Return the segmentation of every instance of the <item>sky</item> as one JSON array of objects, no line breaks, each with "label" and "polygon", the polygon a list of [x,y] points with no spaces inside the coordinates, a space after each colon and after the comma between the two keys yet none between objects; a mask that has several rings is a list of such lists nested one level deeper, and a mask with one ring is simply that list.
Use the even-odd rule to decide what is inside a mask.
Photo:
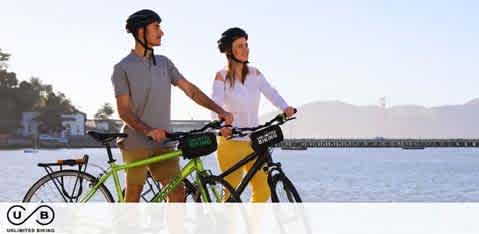
[{"label": "sky", "polygon": [[[217,49],[216,42],[223,31],[230,27],[240,26],[248,32],[251,64],[260,70],[291,106],[297,107],[311,102],[336,100],[357,105],[378,105],[380,97],[386,97],[387,106],[414,104],[429,107],[464,103],[478,97],[479,77],[479,1],[429,1],[324,1],[320,0],[270,1],[94,1],[9,1],[3,0],[0,4],[0,49],[12,55],[8,67],[23,81],[37,76],[45,83],[52,84],[55,90],[63,92],[90,119],[104,102],[116,103],[110,78],[113,66],[128,54],[133,45],[133,38],[124,29],[126,18],[135,11],[146,8],[155,10],[163,19],[161,24],[165,34],[160,47],[155,49],[155,53],[169,56],[183,75],[206,93],[210,95],[215,73],[225,65],[225,58]],[[174,88],[172,106],[172,119],[209,119],[209,112],[188,99],[179,89]],[[266,101],[262,101],[260,113],[269,112],[276,109]]]}]

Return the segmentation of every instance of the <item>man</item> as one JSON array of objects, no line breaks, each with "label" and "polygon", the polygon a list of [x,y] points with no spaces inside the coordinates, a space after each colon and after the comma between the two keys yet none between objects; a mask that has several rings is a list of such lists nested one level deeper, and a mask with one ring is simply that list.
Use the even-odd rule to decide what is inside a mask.
[{"label": "man", "polygon": [[[115,66],[111,77],[114,88],[119,116],[126,123],[122,131],[128,134],[128,138],[119,140],[119,144],[124,162],[130,162],[143,159],[155,154],[161,154],[172,150],[161,143],[165,140],[165,132],[169,130],[170,118],[171,85],[177,86],[188,96],[198,104],[217,113],[219,117],[225,119],[225,123],[230,124],[233,120],[231,114],[225,111],[194,85],[186,80],[171,61],[166,56],[154,55],[153,47],[161,45],[161,39],[164,34],[160,27],[161,19],[154,11],[145,9],[134,13],[127,19],[126,26],[127,31],[132,34],[135,40],[135,48]],[[126,171],[126,188],[125,201],[130,202],[138,202],[149,169],[154,178],[164,185],[170,182],[173,176],[179,172],[179,162],[177,158],[164,162],[152,165],[148,168],[144,167],[133,168]],[[168,198],[169,202],[184,202],[184,187],[170,193]]]}]

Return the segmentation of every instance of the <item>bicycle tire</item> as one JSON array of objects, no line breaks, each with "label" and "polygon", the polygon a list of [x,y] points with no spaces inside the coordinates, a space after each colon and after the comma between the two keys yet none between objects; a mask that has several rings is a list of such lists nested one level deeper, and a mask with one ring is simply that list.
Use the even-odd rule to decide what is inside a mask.
[{"label": "bicycle tire", "polygon": [[[206,202],[237,202],[241,202],[241,200],[237,193],[231,185],[225,180],[221,177],[217,176],[206,176],[208,177],[203,177],[202,180],[203,188],[205,188],[206,196]],[[225,199],[225,195],[221,194],[223,198],[220,201],[217,195],[219,194],[215,194],[215,190],[211,188],[216,187],[216,185],[220,185],[221,187],[216,189],[223,192],[223,194],[225,189],[230,195],[227,199]],[[216,201],[215,201],[212,198],[214,195],[216,199]]]},{"label": "bicycle tire", "polygon": [[[271,192],[271,201],[276,203],[278,202],[282,202],[301,203],[302,201],[299,194],[291,181],[283,174],[277,174],[272,177],[270,186]],[[283,184],[283,186],[282,187],[278,187],[279,183]],[[283,193],[283,191],[286,195],[286,197],[281,196]],[[287,199],[285,202],[283,198]]]},{"label": "bicycle tire", "polygon": [[[78,202],[82,194],[87,192],[89,188],[93,186],[97,183],[97,179],[93,176],[85,172],[81,172],[74,170],[63,170],[61,171],[56,171],[50,174],[44,176],[35,182],[29,189],[23,199],[23,202]],[[65,178],[71,178],[76,181],[80,180],[80,183],[84,183],[86,181],[88,186],[87,189],[82,188],[83,184],[78,185],[79,194],[75,194],[76,187],[74,186],[72,191],[72,195],[65,194],[66,189],[64,185],[62,190],[59,188],[61,181],[65,182]],[[48,185],[49,186],[58,192],[56,198],[61,198],[57,200],[45,200],[41,199],[38,201],[32,198],[39,195],[41,189],[48,189]],[[110,192],[106,186],[103,184],[99,186],[98,190],[95,195],[101,194],[95,198],[100,198],[100,201],[107,202],[115,202]],[[96,199],[91,200],[97,202]],[[50,193],[46,194],[54,195]]]}]

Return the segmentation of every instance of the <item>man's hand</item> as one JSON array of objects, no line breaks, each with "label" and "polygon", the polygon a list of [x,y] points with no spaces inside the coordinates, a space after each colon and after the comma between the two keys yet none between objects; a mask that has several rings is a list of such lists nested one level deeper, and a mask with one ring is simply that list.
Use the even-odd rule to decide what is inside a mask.
[{"label": "man's hand", "polygon": [[292,117],[295,113],[295,108],[294,108],[290,106],[283,110],[283,111],[286,115],[287,119],[288,118]]},{"label": "man's hand", "polygon": [[153,140],[157,141],[158,142],[162,142],[166,137],[166,131],[164,129],[156,128],[157,129],[153,129],[147,132],[146,136],[153,138]]},{"label": "man's hand", "polygon": [[233,115],[230,113],[223,110],[222,112],[218,113],[218,116],[219,118],[224,120],[224,124],[228,125],[232,125],[233,121]]}]

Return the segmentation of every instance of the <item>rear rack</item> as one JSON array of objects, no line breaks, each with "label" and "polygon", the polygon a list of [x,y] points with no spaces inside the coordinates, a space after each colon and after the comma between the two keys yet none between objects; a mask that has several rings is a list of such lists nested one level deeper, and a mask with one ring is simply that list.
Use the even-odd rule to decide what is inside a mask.
[{"label": "rear rack", "polygon": [[76,159],[67,159],[59,160],[58,159],[56,163],[38,163],[37,165],[44,168],[48,174],[53,173],[54,170],[50,167],[55,166],[59,166],[61,172],[63,170],[63,166],[74,166],[78,165],[78,171],[83,172],[85,172],[88,164],[89,156],[85,154],[82,158]]},{"label": "rear rack", "polygon": [[53,178],[52,175],[53,173],[58,172],[58,170],[53,170],[52,167],[59,167],[59,171],[63,171],[64,166],[73,167],[78,165],[78,174],[85,173],[88,163],[89,156],[85,154],[82,158],[78,159],[71,159],[59,160],[55,163],[38,163],[37,165],[45,170],[47,174],[52,180],[55,186],[61,193],[66,202],[76,200],[77,202],[79,198],[83,191],[82,180],[80,176],[76,178],[74,187],[73,191],[66,191],[64,186],[64,182],[63,177],[57,178]]}]

